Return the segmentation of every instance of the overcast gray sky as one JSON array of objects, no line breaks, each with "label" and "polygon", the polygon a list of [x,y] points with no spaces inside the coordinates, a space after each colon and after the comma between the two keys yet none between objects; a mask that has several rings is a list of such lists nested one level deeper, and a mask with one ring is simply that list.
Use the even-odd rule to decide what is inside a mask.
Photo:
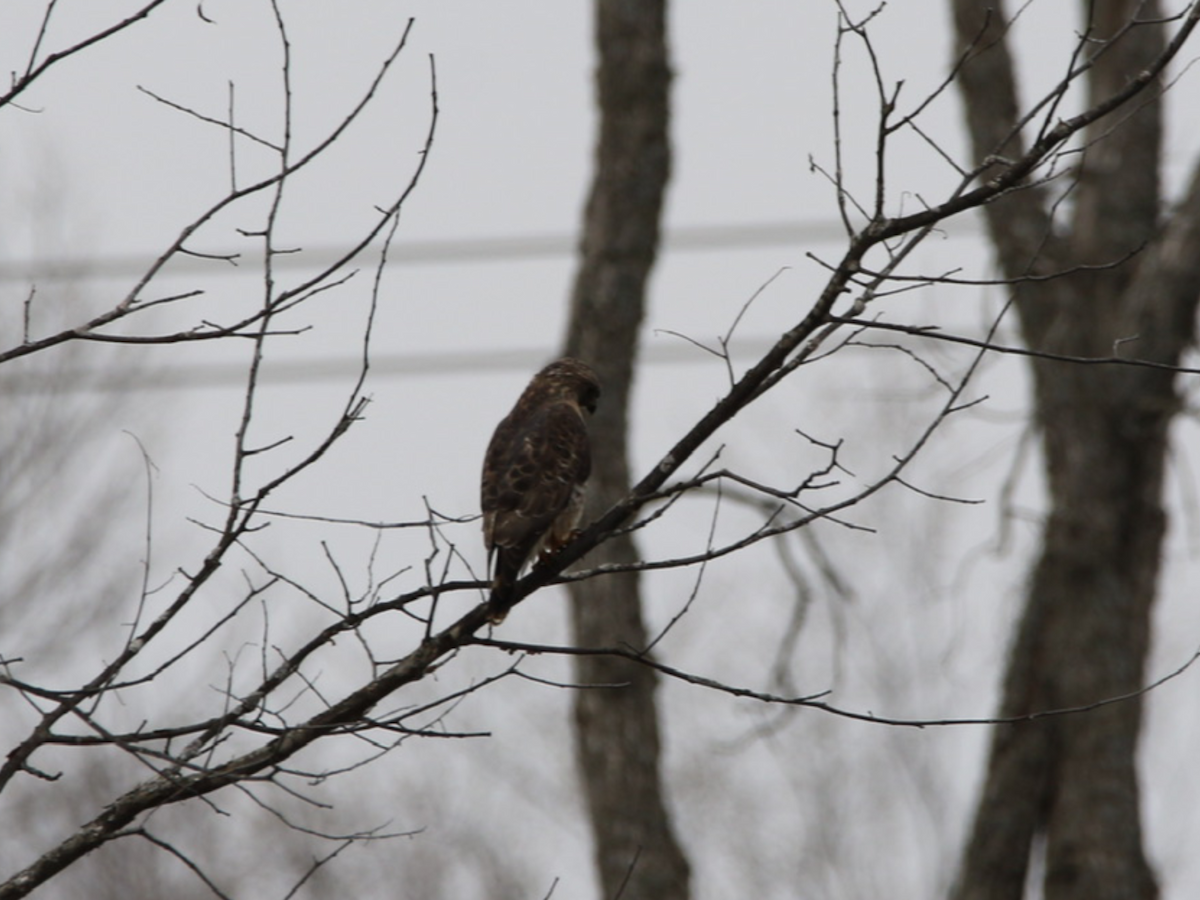
[{"label": "overcast gray sky", "polygon": [[[487,438],[528,377],[559,344],[594,133],[591,4],[283,0],[291,50],[294,151],[301,153],[344,116],[413,17],[409,42],[369,111],[325,162],[296,182],[283,208],[282,240],[300,250],[279,273],[296,280],[359,234],[416,168],[430,117],[430,56],[435,60],[440,118],[428,165],[403,214],[376,314],[371,408],[320,469],[278,498],[290,511],[374,521],[422,519],[427,501],[450,516],[476,512],[479,463]],[[840,254],[836,204],[828,180],[809,163],[832,167],[831,70],[837,7],[831,2],[679,0],[671,7],[675,164],[666,213],[668,247],[653,278],[634,416],[634,468],[646,469],[721,393],[724,364],[669,331],[712,345],[762,285],[731,346],[741,363],[801,316],[824,278],[818,261]],[[230,186],[227,133],[158,102],[143,90],[222,121],[232,105],[238,126],[275,141],[281,130],[281,52],[268,2],[202,0],[167,4],[141,24],[50,71],[0,123],[0,298],[8,315],[26,301],[30,271],[38,276],[34,329],[63,320],[68,285],[95,310],[111,304],[187,223]],[[804,716],[770,737],[751,738],[764,713],[683,685],[665,688],[670,783],[702,897],[791,897],[798,856],[823,855],[830,870],[860,864],[866,847],[895,846],[869,875],[845,875],[844,896],[866,896],[871,882],[899,884],[915,897],[943,880],[982,765],[983,730],[901,733]],[[1003,484],[1020,440],[1024,382],[1017,362],[993,361],[973,391],[992,400],[938,437],[914,472],[942,492],[988,501],[969,508],[888,496],[853,516],[874,533],[818,530],[840,570],[851,574],[854,602],[821,595],[794,663],[803,691],[836,687],[838,705],[916,717],[988,715],[1033,531],[1018,515],[1011,544],[997,548]],[[398,824],[438,831],[440,815],[472,819],[534,878],[563,878],[562,897],[584,896],[591,876],[568,755],[564,693],[522,686],[495,708],[467,707],[460,722],[495,732],[487,743],[419,747],[391,762]],[[137,431],[154,459],[162,578],[203,538],[186,517],[212,518],[211,495],[224,492],[247,347],[195,345],[145,351],[160,374],[98,441],[134,485],[141,458],[122,430]],[[863,482],[878,474],[935,406],[935,393],[920,367],[863,350],[794,380],[723,435],[727,463],[780,472],[813,450],[792,429],[847,443],[845,464]],[[369,256],[354,281],[301,307],[291,324],[312,329],[272,346],[260,410],[262,435],[295,435],[297,448],[329,426],[353,381],[372,275]],[[774,555],[766,549],[713,566],[695,609],[662,650],[674,665],[760,688],[793,592]],[[1181,897],[1200,885],[1194,773],[1185,770],[1200,748],[1193,679],[1152,696],[1144,764],[1150,849]],[[160,292],[203,287],[205,296],[152,324],[226,316],[257,301],[256,242],[237,231],[262,225],[257,200],[217,219],[188,246],[207,253],[243,253],[240,264],[189,259],[159,281]],[[886,81],[905,81],[901,99],[912,106],[943,80],[951,49],[942,2],[892,2],[873,31]],[[1168,560],[1152,676],[1183,661],[1200,636],[1193,557],[1199,538],[1186,451],[1173,482],[1181,501]],[[849,42],[843,60],[842,137],[850,186],[871,195],[875,87],[861,48]],[[890,318],[980,334],[1004,299],[997,291],[940,287],[879,302]],[[1060,78],[1073,35],[1066,2],[1034,2],[1019,26],[1028,94]],[[946,194],[956,175],[922,140],[903,135],[889,160],[894,212]],[[272,549],[313,580],[330,578],[315,549],[322,540],[364,566],[371,541],[359,532],[282,529]],[[913,271],[987,274],[987,253],[971,220],[927,242],[912,260]],[[69,44],[137,3],[61,2],[42,52]],[[18,70],[28,56],[43,4],[21,0],[0,13],[0,60]],[[564,640],[565,626],[552,591],[519,609],[505,627],[515,639]],[[923,127],[951,155],[964,153],[956,95],[948,91],[928,110]],[[1172,117],[1167,172],[1178,182],[1200,146],[1195,114]],[[652,579],[650,618],[661,627],[688,597],[689,576]],[[268,173],[272,153],[240,138],[233,153],[238,185]],[[694,552],[709,528],[702,516],[691,533],[646,534],[651,553]],[[388,568],[419,560],[425,537],[390,536]],[[1039,505],[1037,467],[1024,465],[1015,503],[1031,519]],[[453,532],[473,566],[484,559],[475,524]],[[48,265],[95,266],[96,278],[56,280]],[[1197,94],[1191,71],[1169,101],[1182,114]],[[94,352],[57,350],[86,372]],[[431,771],[461,773],[443,795]],[[967,358],[930,350],[952,372]],[[733,531],[747,513],[729,510],[721,521]],[[521,836],[503,831],[516,808]],[[1194,425],[1179,426],[1192,449]]]}]

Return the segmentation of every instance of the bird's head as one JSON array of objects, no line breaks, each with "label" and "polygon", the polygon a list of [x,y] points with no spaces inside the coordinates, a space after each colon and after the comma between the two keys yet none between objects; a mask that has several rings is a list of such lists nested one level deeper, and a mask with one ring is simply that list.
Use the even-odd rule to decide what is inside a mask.
[{"label": "bird's head", "polygon": [[576,403],[589,414],[594,413],[600,396],[600,383],[595,373],[590,366],[576,359],[567,357],[558,360],[550,364],[543,369],[536,380],[544,383],[557,395]]}]

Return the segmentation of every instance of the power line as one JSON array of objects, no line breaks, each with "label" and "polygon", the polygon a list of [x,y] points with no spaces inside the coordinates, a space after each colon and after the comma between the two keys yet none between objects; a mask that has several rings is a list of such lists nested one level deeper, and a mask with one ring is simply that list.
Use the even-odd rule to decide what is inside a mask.
[{"label": "power line", "polygon": [[[560,234],[483,238],[417,240],[396,242],[389,257],[399,264],[421,264],[516,261],[569,256],[576,252],[579,240],[575,234]],[[738,225],[682,226],[664,232],[664,253],[827,244],[845,237],[844,229],[839,222],[827,220],[807,222],[755,223]],[[142,275],[156,257],[151,253],[104,257],[19,260],[0,262],[0,283],[39,283],[87,279],[133,279]],[[273,265],[277,268],[319,268],[333,263],[346,252],[346,247],[322,246],[301,252],[276,255]],[[179,254],[170,262],[170,274],[238,274],[239,267],[220,260]],[[976,222],[968,218],[954,221],[947,232],[953,236],[971,236],[979,233]],[[213,252],[212,256],[236,255]]]},{"label": "power line", "polygon": [[[5,379],[5,393],[29,395],[63,392],[98,392],[227,388],[245,384],[245,366],[227,363],[196,363],[156,367],[142,376],[122,369],[61,369],[50,379],[37,372],[9,374]],[[558,235],[416,241],[395,244],[390,257],[403,264],[423,264],[525,260],[569,256],[576,252],[574,236]],[[664,233],[665,252],[741,249],[828,243],[845,236],[840,223],[829,221],[683,227]],[[548,348],[525,348],[506,351],[450,351],[408,354],[387,354],[372,358],[370,371],[374,378],[507,371],[525,371],[545,361],[552,351]],[[46,281],[91,278],[137,278],[148,264],[146,257],[129,256],[0,264],[0,281]],[[263,367],[262,383],[268,386],[354,380],[361,364],[360,357],[349,356],[320,359],[271,360]],[[708,360],[702,349],[682,343],[646,347],[642,353],[644,363],[675,364]],[[301,268],[328,265],[344,253],[344,248],[325,247],[299,254],[283,254],[276,258],[275,267]],[[183,255],[172,263],[172,272],[237,272],[235,266]],[[735,344],[736,355],[766,352],[772,340],[748,338]],[[956,220],[948,235],[965,238],[979,233],[974,220]]]},{"label": "power line", "polygon": [[[55,371],[52,380],[37,372],[6,375],[3,385],[6,396],[63,393],[93,393],[244,387],[248,369],[243,365],[224,363],[199,363],[148,368],[142,373],[121,369],[64,369]],[[506,371],[528,371],[548,361],[554,351],[548,347],[489,351],[447,351],[430,353],[388,354],[372,358],[369,371],[372,378],[466,374]],[[318,382],[354,383],[361,365],[361,358],[346,356],[321,359],[266,360],[260,372],[259,383],[267,387]],[[694,345],[681,341],[643,348],[640,362],[651,364],[674,364],[711,362],[715,359]],[[729,350],[736,357],[764,353],[774,342],[770,338],[736,340]]]}]

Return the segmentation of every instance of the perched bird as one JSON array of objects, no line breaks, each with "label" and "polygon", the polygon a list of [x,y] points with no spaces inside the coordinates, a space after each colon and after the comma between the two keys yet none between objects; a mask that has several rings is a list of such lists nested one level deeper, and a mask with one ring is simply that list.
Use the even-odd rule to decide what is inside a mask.
[{"label": "perched bird", "polygon": [[587,420],[595,409],[601,389],[593,369],[576,359],[563,358],[548,365],[535,375],[507,416],[498,424],[485,454],[481,484],[484,541],[488,554],[488,567],[492,577],[493,622],[501,620],[510,602],[508,594],[527,561],[537,554],[552,554],[570,539],[580,519],[591,462]]}]

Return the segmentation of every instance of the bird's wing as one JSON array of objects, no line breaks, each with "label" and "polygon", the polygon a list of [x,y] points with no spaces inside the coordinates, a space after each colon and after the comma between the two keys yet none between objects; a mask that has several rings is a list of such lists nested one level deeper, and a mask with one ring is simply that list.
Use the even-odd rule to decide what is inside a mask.
[{"label": "bird's wing", "polygon": [[522,562],[556,518],[571,502],[572,496],[589,477],[591,463],[586,426],[578,409],[571,404],[559,402],[534,410],[520,421],[507,419],[498,427],[486,454],[482,484],[485,541],[490,552],[500,548],[516,551]]}]

